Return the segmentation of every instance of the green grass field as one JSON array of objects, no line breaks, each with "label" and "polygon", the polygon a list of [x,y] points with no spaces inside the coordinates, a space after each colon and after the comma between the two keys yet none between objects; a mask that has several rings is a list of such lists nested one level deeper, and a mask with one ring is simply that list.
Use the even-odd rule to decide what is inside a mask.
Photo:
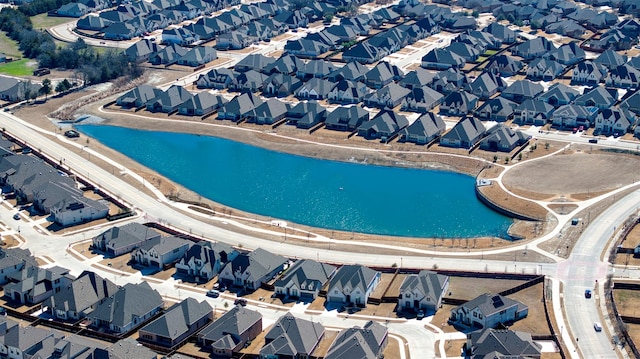
[{"label": "green grass field", "polygon": [[483,55],[487,56],[491,56],[496,54],[499,51],[493,50],[487,50]]},{"label": "green grass field", "polygon": [[14,58],[18,58],[22,57],[22,53],[19,49],[18,44],[7,36],[5,32],[0,32],[0,52],[4,53],[8,56]]},{"label": "green grass field", "polygon": [[34,61],[30,59],[23,59],[15,61],[8,63],[0,64],[0,73],[15,76],[25,76],[32,75],[33,71],[36,68],[33,66],[29,66],[27,62]]},{"label": "green grass field", "polygon": [[41,14],[34,16],[30,18],[32,22],[34,29],[46,29],[54,26],[59,25],[64,23],[77,21],[78,20],[73,18],[67,17],[61,17],[49,16],[45,13],[46,14]]}]

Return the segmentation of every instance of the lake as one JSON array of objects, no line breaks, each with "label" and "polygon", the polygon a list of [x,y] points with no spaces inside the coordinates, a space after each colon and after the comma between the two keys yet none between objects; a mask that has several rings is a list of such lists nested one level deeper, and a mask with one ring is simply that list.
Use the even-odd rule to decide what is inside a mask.
[{"label": "lake", "polygon": [[189,134],[139,130],[105,125],[85,124],[76,127],[79,131],[118,151],[204,197],[224,205],[244,211],[319,228],[394,236],[464,238],[487,236],[508,238],[507,231],[513,220],[488,208],[476,198],[474,190],[475,179],[471,176],[445,171],[399,168],[322,160],[277,152],[221,138]]}]

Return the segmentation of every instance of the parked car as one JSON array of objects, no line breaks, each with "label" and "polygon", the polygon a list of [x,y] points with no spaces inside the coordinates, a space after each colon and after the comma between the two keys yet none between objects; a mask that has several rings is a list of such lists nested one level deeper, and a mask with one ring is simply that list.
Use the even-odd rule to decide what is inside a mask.
[{"label": "parked car", "polygon": [[425,316],[425,312],[423,310],[419,310],[416,317],[418,321],[419,320],[422,320]]},{"label": "parked car", "polygon": [[13,219],[16,220],[20,220],[20,216],[19,213],[17,213],[13,215]]},{"label": "parked car", "polygon": [[76,138],[80,136],[79,132],[78,132],[74,130],[68,130],[66,131],[65,131],[64,135],[69,138]]},{"label": "parked car", "polygon": [[236,305],[246,306],[247,304],[247,300],[242,298],[237,298],[234,302],[235,306]]},{"label": "parked car", "polygon": [[596,138],[591,138],[590,140],[589,138],[589,143],[598,143],[598,139]]},{"label": "parked car", "polygon": [[585,298],[587,298],[587,299],[592,297],[592,291],[590,289],[586,289],[585,292]]},{"label": "parked car", "polygon": [[207,296],[215,298],[219,297],[220,293],[219,291],[215,289],[210,289],[212,290],[208,290],[206,293]]},{"label": "parked car", "polygon": [[594,329],[596,332],[600,332],[602,331],[602,327],[600,323],[598,322],[594,322]]}]

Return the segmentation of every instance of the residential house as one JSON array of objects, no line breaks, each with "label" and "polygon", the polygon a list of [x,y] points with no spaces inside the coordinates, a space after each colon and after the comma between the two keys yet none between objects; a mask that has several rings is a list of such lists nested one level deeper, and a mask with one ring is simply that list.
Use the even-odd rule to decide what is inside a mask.
[{"label": "residential house", "polygon": [[193,95],[183,87],[178,85],[173,85],[166,90],[160,93],[154,98],[150,100],[146,103],[146,110],[153,112],[158,112],[171,113],[178,110],[179,106],[193,98]]},{"label": "residential house", "polygon": [[238,122],[247,118],[256,107],[263,103],[259,96],[257,96],[251,93],[243,93],[238,95],[219,109],[217,118],[220,120],[230,120],[234,122]]},{"label": "residential house", "polygon": [[265,344],[260,351],[260,359],[267,359],[290,358],[307,358],[318,346],[324,335],[325,331],[324,326],[320,323],[310,321],[294,317],[291,313],[287,313],[279,318],[265,335]]},{"label": "residential house", "polygon": [[481,329],[490,328],[495,328],[500,325],[512,323],[524,318],[528,315],[528,307],[524,304],[501,295],[483,294],[451,310],[451,315],[449,321],[454,324]]},{"label": "residential house", "polygon": [[217,110],[225,105],[228,101],[221,95],[215,95],[207,91],[203,91],[198,93],[181,104],[178,108],[178,113],[182,115],[191,116],[205,116]]},{"label": "residential house", "polygon": [[39,268],[36,266],[25,266],[20,270],[8,276],[8,284],[3,286],[5,297],[12,301],[23,304],[31,305],[39,303],[45,300],[69,285],[75,279],[69,275],[69,270],[57,266],[47,269]]},{"label": "residential house", "polygon": [[224,51],[225,50],[238,50],[243,49],[250,45],[254,41],[242,31],[234,31],[229,32],[220,34],[216,39],[216,49]]},{"label": "residential house", "polygon": [[533,39],[528,40],[521,44],[515,46],[511,48],[511,54],[514,56],[519,56],[526,60],[530,60],[535,58],[542,57],[544,54],[555,50],[555,47],[552,42],[548,40],[544,37],[537,37]]},{"label": "residential house", "polygon": [[43,304],[52,315],[56,319],[75,321],[85,318],[87,314],[94,310],[98,304],[115,293],[118,289],[117,285],[107,279],[105,279],[94,273],[89,271],[83,271],[81,275],[67,286],[61,288],[61,290],[45,300]]},{"label": "residential house", "polygon": [[501,124],[498,124],[489,130],[487,136],[481,141],[480,146],[481,150],[491,151],[510,152],[519,146],[521,146],[527,143],[531,137],[518,130],[514,130]]},{"label": "residential house", "polygon": [[208,282],[219,273],[223,265],[232,260],[238,255],[237,251],[227,244],[220,242],[213,243],[208,241],[200,241],[191,246],[180,260],[175,264],[176,270],[176,274],[188,280],[193,280],[196,282]]},{"label": "residential house", "polygon": [[367,86],[374,89],[379,89],[394,81],[400,80],[404,75],[402,71],[396,66],[384,61],[381,61],[364,75],[364,81]]},{"label": "residential house", "polygon": [[284,119],[290,107],[288,103],[283,102],[276,99],[269,99],[264,102],[253,110],[248,117],[246,122],[252,123],[263,124],[267,124],[272,125]]},{"label": "residential house", "polygon": [[486,101],[475,111],[475,115],[482,120],[488,120],[493,121],[504,122],[509,120],[513,118],[515,107],[519,105],[515,103],[500,96],[490,99]]},{"label": "residential house", "polygon": [[577,42],[572,42],[568,44],[565,44],[550,52],[544,55],[544,57],[557,62],[566,66],[573,65],[582,61],[586,59],[586,55],[585,51],[581,48]]},{"label": "residential house", "polygon": [[497,22],[491,22],[488,26],[483,29],[483,31],[487,32],[499,39],[506,44],[510,44],[516,42],[516,35],[515,31],[504,25]]},{"label": "residential house", "polygon": [[161,295],[143,280],[140,284],[127,283],[114,294],[103,300],[87,317],[90,321],[92,327],[118,334],[126,334],[150,319],[162,310],[163,302]]},{"label": "residential house", "polygon": [[514,122],[520,124],[532,124],[536,126],[543,126],[550,121],[552,115],[555,109],[553,106],[541,100],[528,99],[516,107],[514,113]]},{"label": "residential house", "polygon": [[340,359],[363,358],[380,358],[386,347],[388,338],[388,331],[386,327],[373,321],[368,321],[362,328],[356,327],[344,329],[340,332],[329,348],[327,353],[324,359]]},{"label": "residential house", "polygon": [[443,298],[446,294],[449,286],[449,277],[432,271],[422,270],[417,274],[411,274],[405,277],[400,288],[400,292],[398,300],[398,311],[405,311],[412,310],[417,311],[421,310],[425,313],[432,314],[436,313],[440,306]]},{"label": "residential house", "polygon": [[465,43],[459,42],[452,42],[446,49],[458,55],[463,58],[465,62],[473,62],[477,61],[481,53],[479,50],[472,46]]},{"label": "residential house", "polygon": [[[54,205],[67,198],[82,197],[82,191],[78,188],[74,179],[62,176],[48,176],[43,174],[35,176],[27,183],[24,183],[20,188],[15,191],[16,197],[19,202],[25,201],[26,202],[31,201],[34,213],[43,214],[49,214],[51,209]],[[48,177],[51,181],[44,182]]]},{"label": "residential house", "polygon": [[374,45],[369,41],[364,40],[360,42],[344,51],[342,57],[344,61],[351,62],[358,62],[368,64],[374,63],[389,54],[390,50],[378,47]]},{"label": "residential house", "polygon": [[426,112],[410,125],[400,131],[401,138],[400,140],[404,142],[409,142],[421,145],[427,144],[436,139],[446,130],[446,125],[440,116],[431,112]]},{"label": "residential house", "polygon": [[293,55],[288,54],[281,56],[274,62],[266,66],[263,70],[266,73],[276,74],[276,73],[288,75],[294,75],[300,67],[304,66],[305,64],[302,60],[297,57]]},{"label": "residential house", "polygon": [[197,335],[198,343],[204,348],[211,350],[216,357],[231,357],[233,353],[236,353],[244,347],[246,343],[256,338],[262,331],[262,316],[259,312],[247,309],[241,306],[236,306],[231,309],[200,331]]},{"label": "residential house", "polygon": [[[156,52],[160,51],[158,44],[148,39],[143,39],[124,49],[124,53],[128,59],[137,62],[143,62],[148,61],[149,57]],[[142,86],[148,86],[147,84]]]},{"label": "residential house", "polygon": [[568,86],[558,82],[553,84],[545,91],[539,95],[538,95],[537,99],[545,102],[553,106],[559,106],[568,104],[572,102],[580,93],[576,90]]},{"label": "residential house", "polygon": [[359,81],[364,79],[364,76],[370,69],[356,60],[348,63],[342,67],[334,70],[328,74],[327,78],[329,81],[336,82],[343,80]]},{"label": "residential house", "polygon": [[467,341],[464,346],[465,350],[465,356],[472,359],[513,357],[539,359],[542,357],[542,346],[534,341],[530,333],[523,332],[506,329],[500,329],[486,328],[488,329],[471,332],[467,336]]},{"label": "residential house", "polygon": [[479,76],[471,83],[466,85],[466,91],[476,96],[480,99],[485,100],[490,98],[494,95],[499,91],[503,91],[507,86],[507,84],[501,77],[490,72],[484,72]]},{"label": "residential house", "polygon": [[232,81],[229,85],[228,89],[232,91],[243,92],[247,92],[252,93],[262,91],[264,84],[267,79],[267,75],[254,70],[250,70],[245,72],[239,73]]},{"label": "residential house", "polygon": [[340,106],[326,115],[325,126],[327,129],[341,131],[354,131],[363,123],[369,120],[369,112],[360,106],[352,106],[348,107],[344,106]]},{"label": "residential house", "polygon": [[524,63],[511,56],[501,54],[492,56],[491,58],[485,67],[485,71],[500,75],[501,76],[508,77],[516,75],[519,71],[523,69]]},{"label": "residential house", "polygon": [[312,301],[317,298],[319,291],[325,286],[336,271],[336,267],[328,264],[322,263],[307,259],[303,259],[296,262],[290,266],[284,276],[274,282],[275,294],[278,296],[285,296]]},{"label": "residential house", "polygon": [[50,213],[54,222],[64,227],[82,223],[86,223],[95,220],[107,217],[109,210],[109,206],[103,201],[98,201],[88,198],[80,196],[73,196],[64,199],[51,207],[50,208]]},{"label": "residential house", "polygon": [[296,72],[296,76],[303,81],[314,78],[319,78],[326,79],[329,74],[337,69],[330,61],[324,60],[311,60],[307,63],[304,63],[298,67]]},{"label": "residential house", "polygon": [[365,97],[364,102],[365,106],[391,109],[399,105],[411,91],[395,83],[390,83]]},{"label": "residential house", "polygon": [[340,267],[334,276],[330,280],[327,292],[327,301],[333,303],[343,303],[347,305],[353,305],[362,307],[366,306],[369,297],[379,283],[381,273],[361,265],[345,265]]},{"label": "residential house", "polygon": [[311,58],[316,58],[328,51],[329,51],[329,46],[318,41],[303,38],[295,40],[289,40],[285,45],[284,49],[287,54],[294,55],[302,57]]},{"label": "residential house", "polygon": [[38,264],[28,249],[11,248],[9,249],[0,249],[0,285],[4,286],[9,280],[12,275],[20,271],[22,271],[25,266],[33,267],[37,267]]},{"label": "residential house", "polygon": [[314,100],[310,100],[312,101],[300,102],[291,108],[290,108],[286,115],[288,125],[294,125],[299,128],[308,129],[313,127],[324,121],[327,113],[326,109]]},{"label": "residential house", "polygon": [[475,95],[469,93],[463,90],[463,91],[449,93],[443,100],[440,106],[440,113],[443,114],[453,116],[461,116],[466,115],[472,112],[476,107],[478,99]]},{"label": "residential house", "polygon": [[270,57],[260,54],[249,54],[243,58],[234,66],[234,70],[238,72],[246,72],[252,70],[256,71],[261,72],[266,68],[274,64],[276,60],[274,58]]},{"label": "residential house", "polygon": [[137,340],[132,337],[129,337],[125,339],[121,339],[104,349],[96,349],[95,357],[100,358],[118,359],[125,358],[154,359],[158,359],[158,354],[147,347],[140,344]]},{"label": "residential house", "polygon": [[219,275],[219,281],[251,291],[258,289],[264,283],[269,281],[284,268],[284,264],[287,263],[287,259],[279,255],[276,255],[260,248],[258,248],[251,252],[240,254],[222,268]]},{"label": "residential house", "polygon": [[101,17],[93,15],[89,15],[79,19],[76,23],[76,28],[83,30],[100,31],[108,27],[114,23],[114,21]]},{"label": "residential house", "polygon": [[142,31],[131,24],[126,22],[114,22],[106,27],[103,31],[104,35],[104,39],[109,40],[114,40],[118,41],[125,40],[130,40],[135,37],[140,35],[144,31]]},{"label": "residential house", "polygon": [[616,136],[622,136],[628,132],[636,122],[635,116],[627,110],[613,107],[613,108],[600,110],[596,116],[595,125],[595,133],[607,136],[611,135]]},{"label": "residential house", "polygon": [[138,223],[133,222],[122,226],[115,226],[108,229],[92,239],[92,249],[101,251],[111,256],[116,257],[130,252],[138,247],[148,240],[159,238],[160,234],[154,230],[148,227]]},{"label": "residential house", "polygon": [[138,333],[140,341],[171,348],[183,342],[192,335],[208,324],[213,320],[213,309],[207,301],[198,302],[196,299],[188,297],[182,301],[175,304],[162,315],[140,329]]},{"label": "residential house", "polygon": [[640,114],[640,93],[636,92],[630,96],[620,103],[620,108],[628,109],[630,111],[636,114]]},{"label": "residential house", "polygon": [[225,89],[229,87],[233,80],[238,74],[238,73],[230,69],[224,68],[217,69],[213,69],[205,74],[201,74],[196,81],[197,88],[204,88]]},{"label": "residential house", "polygon": [[605,79],[606,86],[611,87],[627,89],[637,89],[640,85],[640,70],[637,69],[628,64],[626,64],[616,67],[610,71]]},{"label": "residential house", "polygon": [[344,79],[338,81],[333,87],[327,96],[329,101],[334,103],[349,104],[353,104],[361,102],[368,93],[368,89],[366,85],[362,82],[358,81],[353,81]]},{"label": "residential house", "polygon": [[584,128],[589,128],[594,121],[599,109],[595,107],[589,107],[572,104],[564,105],[555,110],[551,118],[553,126],[561,128],[576,128],[580,126]]},{"label": "residential house", "polygon": [[593,62],[597,64],[601,65],[611,70],[626,63],[628,59],[627,57],[619,54],[615,51],[610,48],[599,55]]},{"label": "residential house", "polygon": [[421,58],[421,67],[428,69],[439,70],[443,70],[451,68],[457,68],[461,69],[465,64],[465,59],[461,56],[451,50],[444,48],[435,48]]},{"label": "residential house", "polygon": [[559,76],[565,71],[565,67],[558,62],[549,59],[543,58],[537,58],[532,61],[529,65],[526,72],[528,79],[532,80],[536,80],[551,81],[555,79]]},{"label": "residential house", "polygon": [[561,21],[549,24],[545,28],[545,32],[552,34],[557,34],[569,37],[580,40],[585,35],[586,29],[582,26],[578,24],[574,21],[569,19],[566,19]]},{"label": "residential house", "polygon": [[585,89],[584,94],[575,98],[574,103],[577,105],[592,107],[594,106],[600,109],[610,108],[616,103],[618,95],[618,91],[614,89],[606,89],[602,86],[598,86],[592,89]]},{"label": "residential house", "polygon": [[193,243],[192,241],[178,237],[172,236],[165,236],[145,241],[131,253],[131,258],[132,262],[142,266],[152,267],[161,270],[166,267],[171,265],[180,260],[186,253]]},{"label": "residential house", "polygon": [[200,37],[196,34],[184,27],[179,27],[177,28],[165,28],[162,32],[162,43],[169,44],[177,44],[181,46],[187,46],[199,41],[200,41]]},{"label": "residential house", "polygon": [[24,100],[38,93],[41,87],[41,85],[25,80],[21,80],[11,77],[0,76],[0,100],[10,102],[16,102]]},{"label": "residential house", "polygon": [[544,91],[544,87],[540,84],[524,79],[526,80],[517,80],[510,85],[503,91],[501,95],[505,98],[511,100],[515,102],[520,103],[528,99],[532,99]]},{"label": "residential house", "polygon": [[329,81],[325,79],[315,77],[304,83],[296,90],[295,95],[298,99],[322,100],[327,99],[331,91],[334,86],[334,84]]},{"label": "residential house", "polygon": [[481,139],[484,136],[486,129],[480,120],[472,116],[467,116],[460,121],[449,131],[440,137],[439,145],[443,146],[470,149],[476,145]]},{"label": "residential house", "polygon": [[411,91],[402,101],[401,109],[405,111],[411,111],[424,113],[429,111],[440,104],[444,98],[443,95],[427,86],[422,87],[414,87]]},{"label": "residential house", "polygon": [[41,347],[43,342],[54,339],[54,336],[59,335],[54,330],[30,326],[21,327],[19,323],[5,317],[0,318],[0,334],[2,339],[0,342],[0,352],[4,357],[14,359],[31,357],[30,353],[37,351]]},{"label": "residential house", "polygon": [[302,86],[303,82],[297,78],[293,76],[286,74],[276,72],[272,74],[267,78],[263,84],[263,96],[271,96],[286,97],[293,94]]},{"label": "residential house", "polygon": [[171,44],[157,52],[149,56],[149,62],[154,65],[170,65],[176,63],[178,60],[189,52],[189,49],[181,46],[177,44]]},{"label": "residential house", "polygon": [[572,83],[578,84],[591,85],[597,85],[600,81],[604,80],[605,76],[607,75],[608,71],[603,65],[598,64],[588,60],[577,64],[574,68],[572,74]]},{"label": "residential house", "polygon": [[449,69],[447,70],[441,71],[435,74],[433,81],[429,86],[438,92],[445,95],[461,90],[469,82],[465,74],[458,69]]},{"label": "residential house", "polygon": [[418,88],[432,84],[435,77],[435,73],[421,68],[416,69],[408,73],[398,82],[400,85],[409,89]]},{"label": "residential house", "polygon": [[177,60],[177,64],[180,65],[194,67],[204,65],[218,58],[216,50],[212,47],[206,46],[197,46],[188,51],[188,52]]}]

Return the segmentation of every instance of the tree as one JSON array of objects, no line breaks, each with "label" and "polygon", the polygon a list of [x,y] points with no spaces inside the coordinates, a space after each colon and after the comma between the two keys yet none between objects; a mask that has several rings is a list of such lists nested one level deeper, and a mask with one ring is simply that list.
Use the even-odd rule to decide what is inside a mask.
[{"label": "tree", "polygon": [[51,86],[51,81],[48,79],[44,79],[42,83],[42,87],[39,90],[40,94],[44,94],[45,95],[45,99],[46,101],[47,97],[51,92],[52,91]]},{"label": "tree", "polygon": [[479,12],[476,10],[474,10],[471,15],[472,16],[475,18],[479,18]]}]

